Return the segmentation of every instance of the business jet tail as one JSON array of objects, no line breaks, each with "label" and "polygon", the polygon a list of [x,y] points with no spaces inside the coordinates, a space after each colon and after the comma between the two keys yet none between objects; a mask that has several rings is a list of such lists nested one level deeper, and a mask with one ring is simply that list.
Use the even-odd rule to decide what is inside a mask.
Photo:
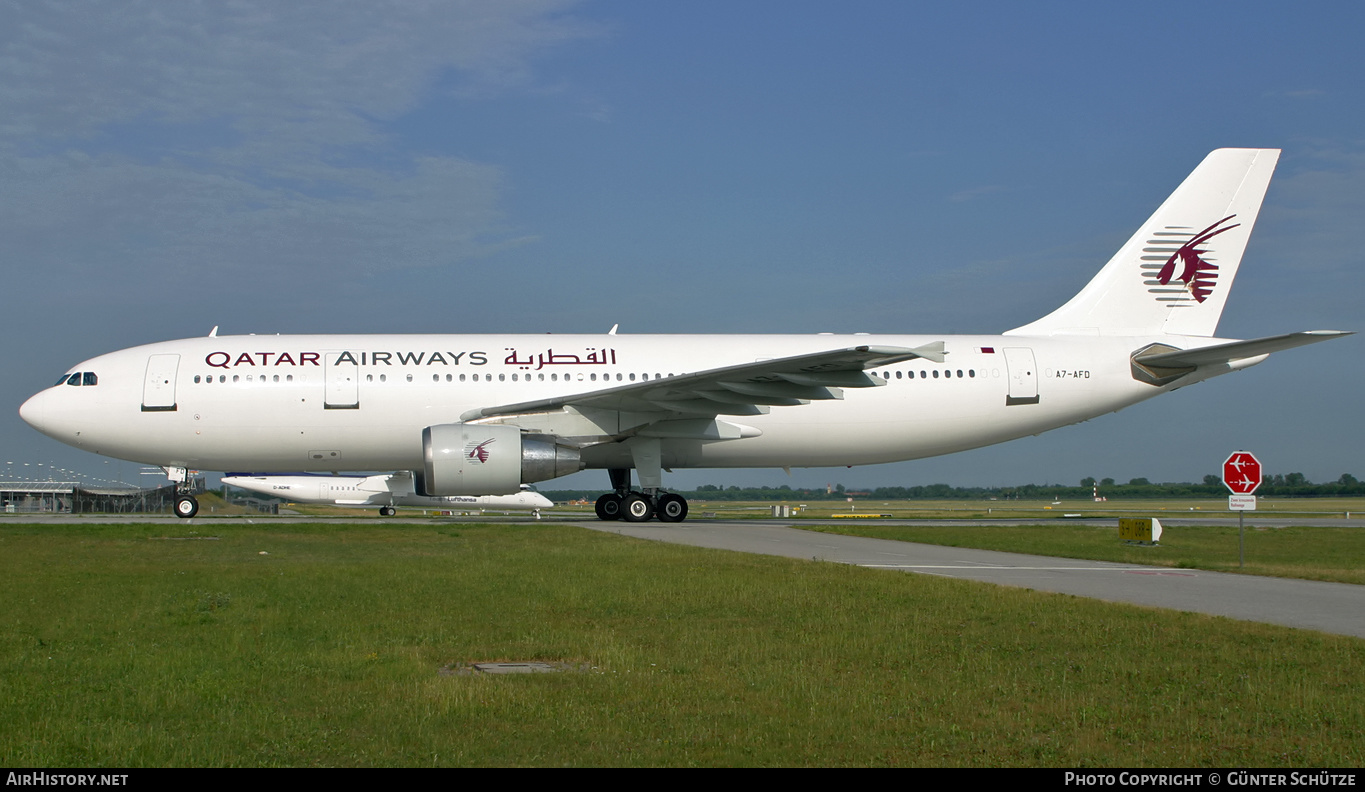
[{"label": "business jet tail", "polygon": [[1209,154],[1084,289],[1059,309],[1036,321],[1010,331],[1006,335],[1074,335],[1143,336],[1162,334],[1213,337],[1280,152],[1276,149],[1218,149]]}]

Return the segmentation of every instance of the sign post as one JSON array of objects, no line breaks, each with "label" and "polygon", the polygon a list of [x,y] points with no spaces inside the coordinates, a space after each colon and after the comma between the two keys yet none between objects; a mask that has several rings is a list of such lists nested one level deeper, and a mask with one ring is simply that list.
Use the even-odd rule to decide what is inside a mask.
[{"label": "sign post", "polygon": [[1158,544],[1162,533],[1162,526],[1157,518],[1119,518],[1119,531],[1120,539],[1126,543],[1148,546],[1154,546]]},{"label": "sign post", "polygon": [[1239,511],[1239,567],[1244,566],[1244,511],[1256,510],[1256,499],[1253,493],[1260,486],[1262,479],[1262,465],[1253,453],[1237,450],[1224,461],[1222,473],[1224,485],[1233,493],[1229,496],[1229,510]]}]

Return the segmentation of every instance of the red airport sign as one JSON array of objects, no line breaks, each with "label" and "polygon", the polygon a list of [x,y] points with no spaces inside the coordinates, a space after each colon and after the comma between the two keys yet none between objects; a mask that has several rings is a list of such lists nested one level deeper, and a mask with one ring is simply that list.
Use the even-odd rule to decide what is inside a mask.
[{"label": "red airport sign", "polygon": [[1262,480],[1262,471],[1261,464],[1251,452],[1239,451],[1230,455],[1223,464],[1223,482],[1232,493],[1239,495],[1250,495],[1258,488]]}]

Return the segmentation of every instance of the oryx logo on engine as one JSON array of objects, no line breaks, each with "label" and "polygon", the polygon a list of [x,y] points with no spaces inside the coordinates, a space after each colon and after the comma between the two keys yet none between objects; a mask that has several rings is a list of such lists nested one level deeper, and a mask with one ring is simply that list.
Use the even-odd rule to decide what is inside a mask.
[{"label": "oryx logo on engine", "polygon": [[489,456],[487,446],[491,444],[495,440],[491,438],[480,443],[471,443],[466,446],[466,458],[481,463],[487,463]]}]

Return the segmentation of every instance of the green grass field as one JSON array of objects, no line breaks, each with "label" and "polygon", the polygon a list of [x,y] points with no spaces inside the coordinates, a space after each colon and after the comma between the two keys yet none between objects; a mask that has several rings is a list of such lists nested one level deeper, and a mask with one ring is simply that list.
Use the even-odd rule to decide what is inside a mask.
[{"label": "green grass field", "polygon": [[[774,765],[1359,766],[1365,761],[1365,642],[1356,639],[932,577],[668,545],[550,524],[430,526],[396,521],[357,525],[227,524],[0,526],[0,763],[10,766]],[[563,673],[513,676],[463,675],[466,663],[533,659],[567,665]]]},{"label": "green grass field", "polygon": [[1238,526],[1166,526],[1158,546],[1148,547],[1125,544],[1118,539],[1118,530],[1058,521],[1037,525],[1001,526],[887,526],[851,523],[832,525],[801,525],[802,529],[950,546],[1128,563],[1365,584],[1365,529],[1354,527],[1300,527],[1274,528],[1256,527],[1253,519],[1243,534],[1245,566],[1239,567]]},{"label": "green grass field", "polygon": [[[1000,551],[1229,572],[1365,584],[1365,529],[1350,526],[1296,527],[1281,528],[1257,526],[1264,518],[1289,519],[1299,516],[1328,523],[1347,514],[1365,515],[1365,499],[1354,498],[1261,500],[1258,511],[1246,513],[1245,566],[1239,566],[1237,526],[1165,526],[1160,547],[1127,546],[1118,540],[1116,527],[1101,528],[1069,522],[1062,515],[1078,514],[1087,520],[1142,516],[1166,518],[1236,517],[1226,509],[1226,500],[1138,500],[1054,503],[1037,501],[902,501],[839,503],[811,503],[791,520],[794,526],[807,530]],[[833,519],[832,514],[888,514],[895,518],[932,520],[1039,519],[1040,524],[1016,526],[887,526],[850,519]],[[770,519],[772,505],[759,502],[693,503],[693,514],[713,513],[721,519]]]}]

